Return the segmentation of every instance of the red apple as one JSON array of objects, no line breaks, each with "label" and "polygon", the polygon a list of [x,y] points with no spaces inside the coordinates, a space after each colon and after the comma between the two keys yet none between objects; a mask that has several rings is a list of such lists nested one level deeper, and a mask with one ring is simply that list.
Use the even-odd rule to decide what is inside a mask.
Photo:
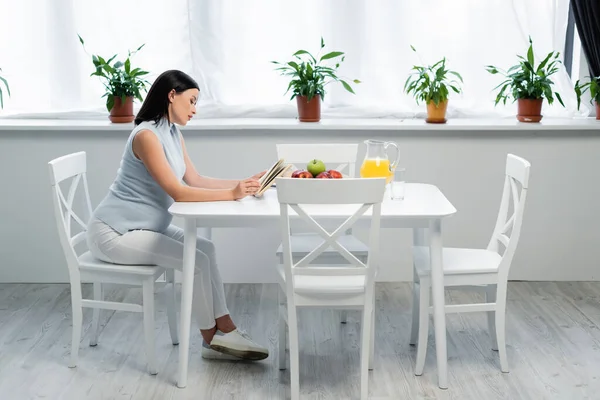
[{"label": "red apple", "polygon": [[331,177],[332,178],[337,179],[341,179],[342,177],[342,175],[339,171],[335,170],[328,170],[327,172]]},{"label": "red apple", "polygon": [[303,170],[298,174],[297,178],[305,178],[303,179],[309,178],[313,178],[313,176],[309,171]]},{"label": "red apple", "polygon": [[333,177],[327,172],[321,172],[314,178],[321,179],[330,179]]},{"label": "red apple", "polygon": [[300,173],[304,172],[302,171],[304,170],[297,170],[295,171],[291,174],[292,179],[293,178],[298,178]]}]

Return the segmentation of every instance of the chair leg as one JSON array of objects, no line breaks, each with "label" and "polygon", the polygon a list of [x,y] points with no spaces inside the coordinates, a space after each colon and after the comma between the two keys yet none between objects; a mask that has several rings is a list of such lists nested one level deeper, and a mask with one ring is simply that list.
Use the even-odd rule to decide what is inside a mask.
[{"label": "chair leg", "polygon": [[428,342],[429,318],[429,305],[430,289],[431,285],[429,279],[421,279],[419,284],[420,288],[419,293],[420,300],[419,301],[419,317],[418,340],[415,373],[418,376],[422,375],[424,367]]},{"label": "chair leg", "polygon": [[368,369],[373,371],[374,356],[375,334],[374,329],[375,331],[375,296],[373,299],[372,313],[371,324],[370,336],[369,347],[369,362]]},{"label": "chair leg", "polygon": [[368,397],[368,386],[369,370],[370,348],[372,325],[371,321],[373,318],[373,311],[371,305],[365,305],[363,312],[362,330],[361,339],[362,339],[361,348],[360,367],[361,383],[360,387],[361,393],[360,400],[366,400]]},{"label": "chair leg", "polygon": [[498,348],[501,370],[503,372],[509,372],[508,367],[506,348],[505,337],[505,311],[503,308],[502,310],[498,309],[496,312],[496,316],[495,320],[496,324],[496,332]]},{"label": "chair leg", "polygon": [[503,288],[498,288],[496,300],[495,325],[496,325],[496,334],[501,370],[503,372],[509,372],[508,367],[505,336],[505,322],[506,300],[506,284],[504,284]]},{"label": "chair leg", "polygon": [[82,326],[82,296],[80,282],[75,285],[71,285],[72,318],[72,332],[71,357],[69,367],[73,368],[77,366],[79,345],[81,340]]},{"label": "chair leg", "polygon": [[299,400],[300,396],[299,385],[299,344],[298,335],[297,314],[295,305],[290,305],[288,300],[288,323],[289,341],[290,369],[289,367],[290,374],[291,400]]},{"label": "chair leg", "polygon": [[280,289],[278,295],[279,299],[278,304],[279,304],[278,309],[278,356],[279,370],[286,370],[286,356],[285,352],[286,346],[286,323],[281,313],[284,312],[285,308],[283,308],[285,304],[284,301],[285,296]]},{"label": "chair leg", "polygon": [[[418,337],[419,329],[418,331],[419,317],[420,308],[419,301],[419,294],[420,284],[414,279],[412,287],[412,320],[411,324],[410,345],[416,345]],[[416,274],[416,270],[414,273]]]},{"label": "chair leg", "polygon": [[[492,350],[497,351],[498,347],[496,331],[495,318],[496,311],[488,311],[487,313],[488,329],[492,344]],[[497,285],[487,285],[485,294],[486,296],[486,303],[496,303],[496,295]]]},{"label": "chair leg", "polygon": [[347,322],[347,310],[342,310],[341,313],[341,322],[342,324],[346,324]]},{"label": "chair leg", "polygon": [[173,345],[178,345],[179,343],[177,321],[176,296],[175,269],[168,269],[166,272],[166,277],[167,283],[170,287],[166,292],[167,315],[170,332],[171,337]]},{"label": "chair leg", "polygon": [[[93,311],[92,326],[91,331],[90,346],[96,346],[98,341],[99,331],[100,308],[94,308]],[[103,299],[102,286],[102,282],[93,282],[94,301],[102,301]]]},{"label": "chair leg", "polygon": [[153,375],[157,374],[157,370],[155,350],[155,338],[154,325],[155,321],[154,308],[154,282],[153,278],[144,280],[143,285],[143,315],[145,339],[149,373]]}]

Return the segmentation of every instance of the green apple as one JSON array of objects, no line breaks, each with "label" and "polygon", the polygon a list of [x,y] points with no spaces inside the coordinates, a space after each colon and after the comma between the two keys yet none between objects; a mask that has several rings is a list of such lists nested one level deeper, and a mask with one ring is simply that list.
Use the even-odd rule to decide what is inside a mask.
[{"label": "green apple", "polygon": [[312,159],[307,165],[307,169],[313,176],[314,177],[323,172],[326,171],[326,167],[323,161],[315,159]]}]

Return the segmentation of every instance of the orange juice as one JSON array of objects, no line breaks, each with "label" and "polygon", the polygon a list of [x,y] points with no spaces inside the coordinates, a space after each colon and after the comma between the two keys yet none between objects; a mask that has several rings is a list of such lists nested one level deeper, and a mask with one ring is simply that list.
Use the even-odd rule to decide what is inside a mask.
[{"label": "orange juice", "polygon": [[365,159],[360,169],[360,175],[362,178],[377,177],[385,177],[388,184],[391,181],[392,175],[390,171],[390,163],[388,159],[381,159],[378,158],[374,159]]}]

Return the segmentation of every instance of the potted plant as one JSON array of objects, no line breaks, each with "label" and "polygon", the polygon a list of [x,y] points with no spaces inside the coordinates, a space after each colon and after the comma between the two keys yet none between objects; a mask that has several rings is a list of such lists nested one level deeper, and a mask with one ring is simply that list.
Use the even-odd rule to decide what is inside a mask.
[{"label": "potted plant", "polygon": [[[285,93],[288,93],[291,89],[293,93],[290,100],[296,98],[299,118],[303,122],[316,122],[320,121],[321,115],[321,102],[325,96],[325,86],[334,81],[340,82],[347,91],[354,94],[353,90],[349,83],[337,76],[337,70],[341,63],[346,59],[344,53],[339,51],[333,51],[320,56],[321,52],[325,46],[323,39],[321,37],[321,47],[319,53],[315,56],[305,50],[298,50],[293,54],[294,60],[283,63],[272,61],[273,63],[281,66],[275,69],[280,71],[281,75],[288,76],[292,78]],[[331,62],[335,61],[335,66],[330,66],[322,65],[321,62],[329,60]],[[352,81],[357,84],[361,82],[357,78]]]},{"label": "potted plant", "polygon": [[[412,70],[414,70],[407,79],[404,86],[404,91],[408,94],[413,94],[417,102],[422,101],[427,105],[427,117],[426,122],[431,123],[445,123],[449,92],[449,88],[457,93],[461,93],[460,82],[464,81],[459,73],[446,69],[446,62],[445,57],[430,66],[413,66]],[[449,74],[455,76],[459,81],[452,78]],[[411,49],[416,53],[416,49],[411,45]]]},{"label": "potted plant", "polygon": [[[150,83],[141,77],[148,74],[148,72],[137,68],[132,69],[130,58],[141,49],[145,46],[143,44],[134,51],[128,51],[128,57],[124,62],[120,61],[113,62],[117,56],[116,54],[107,60],[98,55],[92,55],[92,60],[96,70],[89,76],[97,76],[102,78],[106,91],[102,97],[106,97],[106,108],[110,112],[109,119],[114,123],[123,123],[132,122],[135,117],[133,113],[133,103],[134,97],[143,102],[140,91],[146,91],[146,85]],[[81,43],[85,50],[84,40],[78,35]]]},{"label": "potted plant", "polygon": [[[7,93],[10,97],[10,89],[7,80],[1,76],[0,77],[0,81],[5,85]],[[0,108],[3,108],[3,93],[1,85],[0,88]],[[2,69],[0,69],[0,72],[2,72]]]},{"label": "potted plant", "polygon": [[595,102],[596,108],[596,119],[600,121],[600,76],[594,77],[594,78],[587,76],[591,80],[581,85],[579,80],[577,80],[574,88],[577,96],[577,106],[579,111],[581,100],[581,95],[589,90],[592,98],[590,102]]},{"label": "potted plant", "polygon": [[[496,67],[490,65],[486,66],[486,70],[492,74],[496,74],[500,73],[507,78],[493,90],[500,88],[495,100],[495,106],[501,101],[505,104],[508,97],[512,96],[513,100],[518,100],[518,110],[517,119],[522,122],[539,122],[542,118],[541,111],[544,98],[548,99],[548,104],[552,104],[554,100],[552,89],[554,83],[549,77],[558,71],[558,66],[561,62],[558,58],[560,52],[551,52],[535,67],[532,41],[529,37],[529,47],[527,53],[527,59],[520,55],[516,56],[520,59],[519,64],[511,66],[506,72]],[[558,92],[553,93],[564,108],[564,104]]]}]

